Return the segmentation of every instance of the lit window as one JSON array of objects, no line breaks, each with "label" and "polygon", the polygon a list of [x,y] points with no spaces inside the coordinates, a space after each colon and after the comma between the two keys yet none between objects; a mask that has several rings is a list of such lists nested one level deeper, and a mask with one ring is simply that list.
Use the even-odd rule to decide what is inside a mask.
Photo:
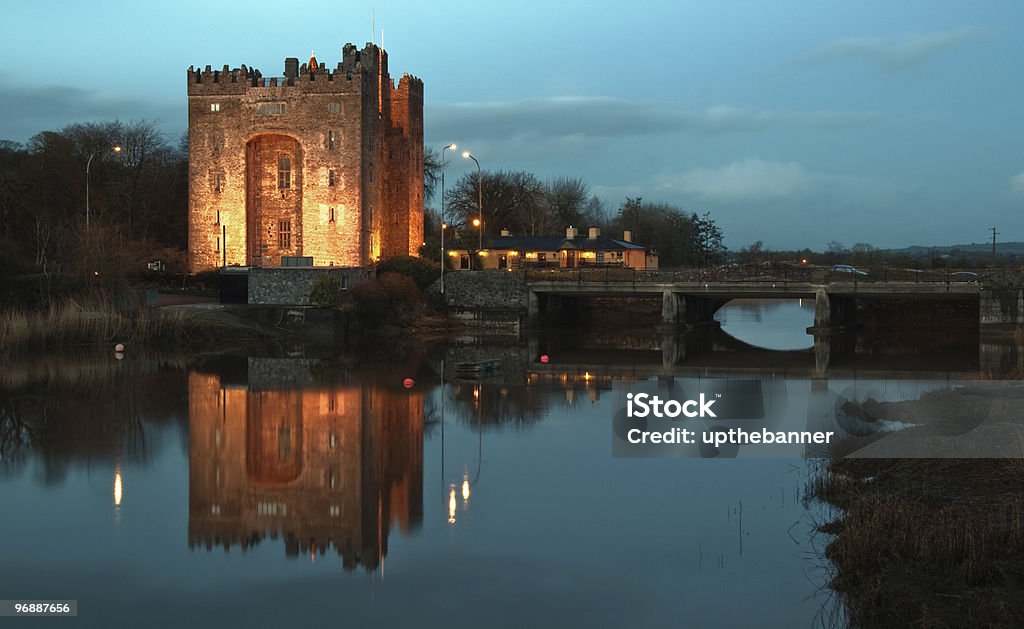
[{"label": "lit window", "polygon": [[327,138],[327,148],[333,150],[335,147],[336,142],[335,133],[333,130],[329,130]]},{"label": "lit window", "polygon": [[213,112],[219,112],[221,107],[220,103],[211,103],[210,106],[210,111]]},{"label": "lit window", "polygon": [[340,103],[336,102],[332,102],[328,104],[328,109],[330,113],[340,113],[341,109]]},{"label": "lit window", "polygon": [[278,188],[282,190],[290,189],[291,162],[289,155],[280,155],[278,162]]},{"label": "lit window", "polygon": [[279,248],[284,249],[289,249],[291,245],[291,222],[286,220],[287,221],[279,221],[279,235],[278,233]]},{"label": "lit window", "polygon": [[336,177],[334,169],[330,169],[328,173],[328,183],[329,187],[335,187],[336,183]]},{"label": "lit window", "polygon": [[286,111],[286,103],[258,103],[256,111],[257,115],[283,115]]}]

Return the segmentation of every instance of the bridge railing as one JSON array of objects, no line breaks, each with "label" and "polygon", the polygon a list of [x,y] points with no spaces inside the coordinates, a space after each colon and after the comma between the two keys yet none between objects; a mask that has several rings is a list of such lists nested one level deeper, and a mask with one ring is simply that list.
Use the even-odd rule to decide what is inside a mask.
[{"label": "bridge railing", "polygon": [[524,271],[526,281],[534,282],[609,283],[698,283],[702,282],[756,284],[803,283],[820,284],[843,283],[958,283],[995,284],[1006,286],[1024,286],[1024,275],[1016,271],[987,270],[935,269],[929,270],[881,267],[875,268],[835,270],[826,267],[749,265],[678,269],[640,270],[619,267],[591,268],[529,269]]}]

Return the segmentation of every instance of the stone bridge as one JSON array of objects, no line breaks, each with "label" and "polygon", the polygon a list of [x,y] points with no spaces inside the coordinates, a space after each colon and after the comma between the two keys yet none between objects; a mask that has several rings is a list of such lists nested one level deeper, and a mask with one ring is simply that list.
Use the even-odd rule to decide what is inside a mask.
[{"label": "stone bridge", "polygon": [[449,311],[457,313],[504,313],[540,322],[568,300],[592,297],[634,297],[661,298],[663,323],[676,326],[696,326],[711,323],[716,310],[732,299],[815,299],[816,311],[812,332],[819,333],[840,330],[854,322],[857,301],[894,300],[919,303],[923,309],[936,301],[958,301],[977,306],[980,328],[1024,327],[1024,275],[1014,272],[957,272],[875,269],[866,275],[796,267],[771,269],[751,268],[699,270],[636,271],[622,268],[514,271],[464,271],[447,274],[444,301]]},{"label": "stone bridge", "polygon": [[755,273],[741,270],[631,272],[627,270],[527,272],[523,282],[527,293],[527,311],[531,317],[542,318],[546,313],[558,308],[561,300],[591,297],[661,297],[663,322],[672,325],[697,326],[712,323],[715,311],[733,299],[814,299],[816,306],[814,325],[808,332],[827,333],[854,324],[858,300],[897,300],[925,304],[945,300],[977,303],[979,326],[1024,326],[1024,294],[1019,273],[985,274],[970,272],[949,273],[900,270],[883,270],[864,276],[852,273],[797,268]]}]

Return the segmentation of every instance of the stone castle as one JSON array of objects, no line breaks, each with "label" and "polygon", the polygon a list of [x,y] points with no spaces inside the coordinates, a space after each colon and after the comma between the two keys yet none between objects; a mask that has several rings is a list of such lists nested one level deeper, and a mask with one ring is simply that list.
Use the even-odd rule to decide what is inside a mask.
[{"label": "stone castle", "polygon": [[359,50],[349,43],[343,47],[342,61],[331,71],[313,57],[301,66],[296,58],[285,58],[284,77],[265,77],[255,68],[188,69],[189,163],[189,266],[191,273],[227,266],[280,266],[283,257],[310,256],[315,266],[361,266],[396,255],[416,255],[423,240],[423,82],[407,73],[395,84],[389,75],[387,52],[372,43]]}]

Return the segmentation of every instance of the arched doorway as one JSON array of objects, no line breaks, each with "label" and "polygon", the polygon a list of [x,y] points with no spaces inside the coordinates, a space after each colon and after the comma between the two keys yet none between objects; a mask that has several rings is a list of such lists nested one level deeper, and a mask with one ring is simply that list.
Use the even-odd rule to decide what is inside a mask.
[{"label": "arched doorway", "polygon": [[253,266],[279,266],[282,256],[302,256],[302,150],[298,141],[291,137],[278,134],[263,134],[249,140],[246,149],[246,206],[248,265]]}]

